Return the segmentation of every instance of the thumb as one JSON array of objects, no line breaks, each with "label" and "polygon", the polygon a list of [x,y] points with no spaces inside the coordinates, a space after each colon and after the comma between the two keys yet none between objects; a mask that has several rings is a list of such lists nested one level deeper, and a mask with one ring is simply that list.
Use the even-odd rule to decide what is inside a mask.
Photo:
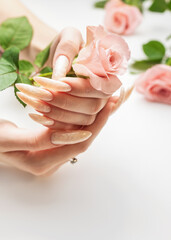
[{"label": "thumb", "polygon": [[56,131],[48,129],[43,129],[35,131],[31,131],[27,129],[24,129],[18,128],[14,125],[6,123],[8,124],[4,125],[0,125],[0,152],[19,151],[36,151],[54,148],[60,145],[70,144],[74,144],[80,142],[82,142],[86,140],[92,135],[90,131],[77,130],[60,131]]}]

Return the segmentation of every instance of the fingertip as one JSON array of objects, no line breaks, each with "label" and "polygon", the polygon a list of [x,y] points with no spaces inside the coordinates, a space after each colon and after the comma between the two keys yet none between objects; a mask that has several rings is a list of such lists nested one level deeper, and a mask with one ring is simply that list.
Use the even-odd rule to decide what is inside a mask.
[{"label": "fingertip", "polygon": [[74,144],[86,141],[88,139],[92,136],[92,132],[91,131],[79,130],[72,131],[74,130],[70,131],[64,132],[59,131],[57,132],[53,132],[51,136],[51,143],[55,145],[62,144]]},{"label": "fingertip", "polygon": [[70,63],[69,59],[65,55],[61,55],[59,56],[56,58],[55,58],[53,66],[53,72],[52,79],[56,80],[60,80],[59,79],[66,76]]}]

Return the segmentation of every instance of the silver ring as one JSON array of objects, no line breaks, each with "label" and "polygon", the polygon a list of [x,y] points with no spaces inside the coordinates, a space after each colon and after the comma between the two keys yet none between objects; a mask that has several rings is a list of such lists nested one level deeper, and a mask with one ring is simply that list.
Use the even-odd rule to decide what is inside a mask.
[{"label": "silver ring", "polygon": [[70,162],[72,164],[74,164],[78,162],[78,159],[75,157],[71,159]]}]

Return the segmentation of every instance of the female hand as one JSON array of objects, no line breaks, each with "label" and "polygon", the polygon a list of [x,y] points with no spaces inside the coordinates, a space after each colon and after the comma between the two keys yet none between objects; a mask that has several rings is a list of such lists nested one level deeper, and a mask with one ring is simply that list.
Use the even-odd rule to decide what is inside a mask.
[{"label": "female hand", "polygon": [[50,60],[53,59],[53,80],[48,78],[38,77],[33,78],[42,86],[41,88],[18,83],[16,86],[21,92],[18,93],[19,98],[27,104],[31,105],[35,109],[43,114],[43,116],[36,114],[30,114],[32,119],[50,128],[57,129],[77,129],[84,125],[91,125],[95,120],[97,114],[106,104],[110,95],[108,95],[96,90],[92,87],[87,79],[65,77],[71,66],[73,60],[78,53],[83,43],[82,37],[80,32],[73,28],[66,28],[61,33],[58,38],[54,43],[51,49]]},{"label": "female hand", "polygon": [[[59,167],[65,163],[70,159],[87,150],[89,146],[98,134],[105,124],[111,112],[115,110],[119,106],[113,101],[109,101],[105,107],[98,115],[94,123],[90,126],[86,127],[81,131],[70,131],[70,134],[65,132],[56,132],[49,129],[42,130],[38,132],[31,132],[25,129],[20,129],[14,124],[10,122],[3,120],[0,121],[0,161],[4,163],[9,166],[14,167],[19,169],[30,173],[34,175],[49,175],[56,171]],[[56,147],[58,146],[55,144],[67,144],[64,146]]]}]

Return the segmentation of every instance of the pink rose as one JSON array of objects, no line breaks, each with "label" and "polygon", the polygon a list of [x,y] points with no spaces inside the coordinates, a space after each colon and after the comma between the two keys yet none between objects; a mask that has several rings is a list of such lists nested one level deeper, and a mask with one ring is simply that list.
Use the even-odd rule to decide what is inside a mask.
[{"label": "pink rose", "polygon": [[140,11],[137,7],[128,5],[119,0],[112,0],[108,2],[105,7],[106,11],[105,20],[105,27],[109,30],[107,31],[113,32],[119,34],[126,34],[124,35],[132,34],[140,23],[141,23],[142,19],[142,15]]},{"label": "pink rose", "polygon": [[144,94],[147,99],[151,101],[162,102],[162,103],[171,104],[171,66],[164,65],[162,64],[158,64],[160,65],[156,65],[149,69],[138,78],[136,82],[136,88],[140,93]]},{"label": "pink rose", "polygon": [[127,43],[120,36],[106,32],[102,26],[97,27],[87,27],[87,43],[85,47],[81,50],[79,54],[75,64],[73,64],[73,68],[76,74],[79,75],[88,76],[90,80],[92,87],[105,93],[110,94],[117,90],[121,85],[120,81],[116,75],[119,74],[119,75],[124,74],[127,68],[127,63],[130,57],[130,52]]}]

